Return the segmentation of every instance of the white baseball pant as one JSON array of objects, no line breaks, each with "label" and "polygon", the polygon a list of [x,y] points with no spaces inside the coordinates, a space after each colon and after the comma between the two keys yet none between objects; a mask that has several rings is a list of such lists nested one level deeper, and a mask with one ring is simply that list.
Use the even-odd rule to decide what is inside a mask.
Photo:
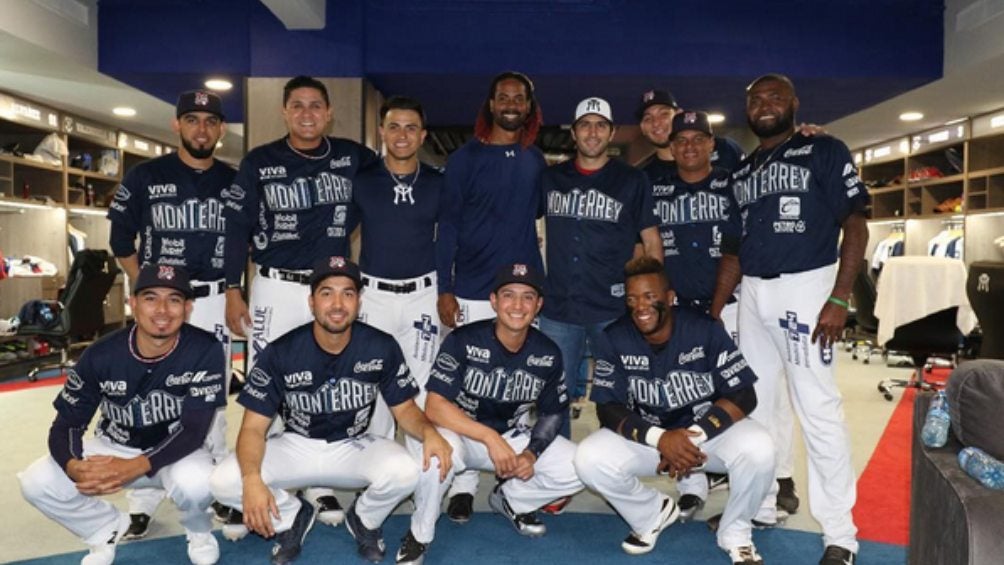
[{"label": "white baseball pant", "polygon": [[[388,439],[367,434],[355,438],[329,443],[322,439],[311,439],[295,433],[288,432],[267,439],[265,452],[261,466],[262,479],[274,496],[280,515],[279,520],[273,519],[274,528],[278,532],[289,530],[300,507],[298,499],[287,491],[312,486],[320,486],[349,490],[365,489],[356,501],[356,512],[367,529],[379,528],[386,518],[400,502],[414,492],[421,468],[401,445]],[[235,454],[230,454],[213,472],[209,482],[214,497],[225,505],[242,510],[242,482],[240,468]]]},{"label": "white baseball pant", "polygon": [[[88,545],[104,544],[119,522],[122,512],[109,502],[98,497],[81,494],[74,483],[49,454],[33,462],[25,471],[18,474],[24,498],[48,517],[78,536]],[[128,488],[152,487],[165,490],[180,511],[182,525],[188,533],[203,533],[211,531],[210,516],[206,511],[212,499],[208,478],[213,469],[212,457],[206,448],[200,448],[187,456],[161,469],[152,477],[142,476],[129,483]],[[105,437],[94,437],[83,440],[84,457],[107,455],[131,459],[142,454],[141,450],[120,445]]]},{"label": "white baseball pant", "polygon": [[[575,459],[575,468],[583,483],[607,500],[635,532],[652,531],[658,524],[662,493],[640,482],[639,477],[656,476],[660,458],[657,448],[631,441],[606,428],[601,428],[580,442]],[[718,546],[725,550],[751,543],[752,519],[760,513],[761,504],[774,481],[775,455],[770,435],[762,425],[745,417],[717,437],[704,443],[700,448],[707,456],[706,471],[730,474],[730,492],[717,533]]]},{"label": "white baseball pant", "polygon": [[[809,511],[822,527],[824,545],[836,545],[857,552],[856,530],[851,513],[856,499],[855,473],[850,455],[850,443],[842,406],[842,397],[835,382],[833,349],[827,351],[809,341],[819,313],[831,292],[837,269],[835,264],[813,270],[766,279],[747,276],[743,279],[739,314],[740,349],[759,379],[756,385],[758,405],[751,416],[768,427],[775,442],[783,441],[783,433],[777,417],[778,387],[787,387],[791,402],[800,422],[808,456]],[[765,504],[775,505],[777,488],[775,484]]]},{"label": "white baseball pant", "polygon": [[[414,497],[416,509],[411,518],[411,530],[417,541],[428,544],[434,539],[436,522],[441,512],[441,502],[455,475],[469,470],[494,472],[494,465],[484,444],[446,429],[436,428],[453,449],[452,466],[443,482],[439,481],[439,461],[434,459],[428,470],[421,471]],[[541,455],[534,465],[534,475],[529,480],[511,479],[504,482],[501,489],[514,511],[519,514],[531,512],[556,499],[574,494],[584,487],[576,474],[573,464],[576,451],[575,444],[559,435]],[[513,429],[501,435],[517,454],[522,452],[530,442],[530,432]],[[421,444],[408,444],[416,461],[422,461]]]},{"label": "white baseball pant", "polygon": [[[248,338],[247,364],[249,371],[253,366],[258,354],[266,345],[296,327],[313,320],[313,316],[309,309],[308,298],[310,294],[310,285],[262,276],[262,268],[257,266],[257,273],[251,285],[249,310],[252,320],[251,334]],[[294,271],[308,275],[310,271]]]}]

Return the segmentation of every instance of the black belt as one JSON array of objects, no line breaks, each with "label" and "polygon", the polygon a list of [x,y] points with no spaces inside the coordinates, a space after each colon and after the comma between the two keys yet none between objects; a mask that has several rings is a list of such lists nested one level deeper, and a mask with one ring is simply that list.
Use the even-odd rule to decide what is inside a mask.
[{"label": "black belt", "polygon": [[[682,304],[687,305],[699,310],[705,311],[709,311],[712,304],[712,300],[697,300],[699,299],[687,300],[685,299],[678,301]],[[727,304],[732,304],[737,302],[735,295],[730,295],[726,303]]]},{"label": "black belt", "polygon": [[372,280],[368,277],[362,277],[363,286],[370,286],[375,282],[375,288],[381,291],[389,292],[397,294],[406,294],[414,292],[418,290],[430,287],[433,283],[431,277],[427,276],[422,279],[420,287],[418,282],[414,281],[398,284],[394,284],[379,280]]},{"label": "black belt", "polygon": [[268,278],[307,285],[310,281],[310,274],[301,272],[291,271],[269,267],[262,267],[260,270],[260,274]]},{"label": "black belt", "polygon": [[193,297],[196,298],[201,298],[206,297],[224,292],[226,286],[224,279],[213,281],[192,281]]}]

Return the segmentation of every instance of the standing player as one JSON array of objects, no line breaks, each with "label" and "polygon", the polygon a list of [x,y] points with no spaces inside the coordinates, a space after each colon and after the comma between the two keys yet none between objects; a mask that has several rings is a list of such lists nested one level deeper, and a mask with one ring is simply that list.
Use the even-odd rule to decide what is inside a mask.
[{"label": "standing player", "polygon": [[628,313],[609,326],[596,350],[596,370],[592,395],[602,428],[581,441],[574,464],[583,482],[606,499],[633,529],[621,547],[632,556],[653,550],[659,534],[677,518],[678,510],[672,499],[641,483],[637,477],[667,472],[678,478],[700,467],[729,474],[732,487],[717,534],[717,543],[737,565],[763,565],[752,541],[752,522],[773,482],[774,451],[770,435],[761,424],[745,417],[757,406],[756,377],[721,324],[687,307],[671,307],[675,296],[661,264],[645,256],[631,261],[625,269]]},{"label": "standing player", "polygon": [[[561,347],[564,364],[571,371],[578,372],[587,340],[591,348],[605,327],[623,312],[623,265],[631,258],[636,241],[640,238],[645,255],[662,262],[663,255],[650,185],[644,173],[608,156],[607,148],[615,133],[610,106],[606,100],[590,96],[577,105],[572,131],[577,153],[575,159],[548,168],[542,176],[541,184],[546,199],[547,291],[548,299],[541,312],[540,328]],[[581,381],[574,384],[573,399],[585,398],[587,384]],[[570,436],[570,423],[563,423],[563,435]]]},{"label": "standing player", "polygon": [[[208,479],[213,467],[212,456],[204,445],[216,411],[226,403],[223,350],[213,335],[184,322],[192,307],[192,289],[185,269],[166,265],[147,265],[140,269],[129,301],[136,323],[112,333],[90,346],[68,373],[66,384],[54,403],[57,415],[49,434],[49,455],[39,459],[19,476],[24,499],[82,539],[91,548],[82,565],[108,565],[113,562],[117,544],[130,525],[130,517],[99,497],[127,488],[152,487],[165,490],[180,511],[187,538],[189,558],[194,565],[210,565],[220,558],[207,509],[212,501]],[[102,411],[94,439],[82,439],[96,411]]]},{"label": "standing player", "polygon": [[[128,172],[110,204],[107,218],[111,221],[110,246],[130,281],[135,280],[142,265],[165,264],[183,267],[190,274],[195,299],[188,322],[215,335],[224,346],[224,357],[227,363],[225,384],[229,385],[230,341],[225,322],[225,290],[223,264],[225,221],[223,217],[224,193],[232,183],[236,171],[212,157],[225,129],[222,101],[215,93],[199,90],[182,93],[179,97],[172,127],[179,137],[177,152],[140,163]],[[151,517],[164,496],[163,489],[138,488],[128,491],[131,523],[124,539],[137,539],[147,536]],[[207,445],[217,463],[227,455],[225,413],[219,410],[208,437]],[[229,509],[214,504],[220,519],[229,518]],[[139,235],[139,254],[135,243]]]},{"label": "standing player", "polygon": [[[439,294],[437,306],[442,325],[452,328],[460,324],[495,317],[488,298],[495,270],[503,264],[523,263],[542,270],[542,265],[535,221],[541,214],[540,172],[547,166],[543,154],[533,144],[542,122],[542,115],[531,80],[521,72],[507,71],[494,77],[475,124],[475,138],[454,152],[448,160],[438,226],[437,266]],[[479,473],[470,471],[458,475],[451,490],[448,517],[462,524],[470,519]]]},{"label": "standing player", "polygon": [[[435,247],[436,227],[443,177],[439,170],[419,162],[417,154],[426,136],[424,111],[418,100],[402,97],[391,97],[380,108],[380,134],[387,152],[382,160],[375,162],[358,173],[354,182],[353,197],[361,222],[361,248],[360,263],[366,295],[361,307],[360,320],[394,336],[404,353],[410,369],[419,386],[418,406],[424,407],[425,387],[440,337],[440,326],[436,312],[437,291],[435,265]],[[381,398],[371,426],[371,433],[393,437],[393,419]]]},{"label": "standing player", "polygon": [[[558,434],[568,402],[560,351],[554,343],[531,325],[542,304],[543,277],[529,265],[516,264],[500,267],[489,299],[498,318],[466,324],[445,337],[428,384],[427,414],[453,448],[453,465],[442,482],[440,471],[433,465],[422,473],[415,495],[416,509],[396,560],[398,564],[421,564],[434,535],[442,498],[456,471],[471,469],[493,471],[501,481],[488,499],[492,509],[506,517],[521,535],[535,537],[544,535],[547,527],[536,518],[534,511],[554,499],[573,494],[583,488],[572,466],[576,446]],[[537,409],[537,421],[531,428],[528,423],[531,408]]]},{"label": "standing player", "polygon": [[[353,141],[327,136],[325,132],[333,117],[326,86],[318,80],[305,76],[297,76],[286,83],[283,90],[283,116],[289,133],[282,138],[253,149],[244,157],[226,203],[226,302],[228,326],[235,335],[246,336],[246,328],[250,328],[248,355],[249,367],[253,367],[257,356],[267,343],[312,318],[308,306],[310,266],[319,258],[335,255],[348,256],[348,239],[356,221],[352,206],[353,180],[358,169],[377,158],[372,151]],[[336,526],[345,514],[331,491],[310,491],[307,496],[318,504],[320,521]],[[241,293],[241,276],[246,267],[249,243],[256,270],[250,293],[251,316]],[[240,537],[246,532],[237,527],[227,536]]]},{"label": "standing player", "polygon": [[[367,432],[377,396],[382,395],[405,432],[423,441],[423,468],[429,468],[432,457],[438,458],[444,476],[450,466],[451,449],[413,401],[418,391],[399,347],[391,336],[356,320],[360,302],[361,276],[356,264],[337,256],[315,262],[309,282],[311,293],[308,300],[314,319],[267,345],[249,376],[238,400],[246,409],[235,453],[218,466],[211,478],[212,491],[220,500],[243,511],[246,526],[265,537],[277,536],[271,559],[273,564],[291,563],[299,554],[305,537],[314,522],[315,509],[303,499],[285,490],[315,485],[365,490],[346,512],[345,522],[363,557],[377,563],[385,557],[381,525],[397,504],[413,492],[421,470],[405,449],[394,441]],[[280,435],[265,439],[273,418],[281,412],[287,430]]]},{"label": "standing player", "polygon": [[716,302],[725,298],[722,292],[742,276],[739,322],[740,345],[752,368],[762,378],[757,385],[761,406],[753,416],[766,424],[779,442],[774,407],[778,387],[787,387],[801,423],[809,460],[809,498],[811,514],[820,522],[826,547],[821,565],[853,563],[858,546],[851,512],[856,497],[854,472],[840,394],[834,379],[833,346],[843,330],[852,283],[864,255],[868,235],[864,210],[869,198],[845,145],[831,136],[806,137],[795,130],[794,122],[799,103],[793,83],[783,75],[767,74],[750,83],[746,96],[747,119],[761,143],[734,174],[734,191],[742,213],[744,231],[739,253],[742,272],[721,270]]}]

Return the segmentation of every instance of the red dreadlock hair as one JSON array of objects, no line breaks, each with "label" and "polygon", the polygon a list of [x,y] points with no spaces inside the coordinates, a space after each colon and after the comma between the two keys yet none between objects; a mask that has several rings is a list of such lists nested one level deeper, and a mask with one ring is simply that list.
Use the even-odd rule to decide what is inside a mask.
[{"label": "red dreadlock hair", "polygon": [[474,129],[475,137],[485,144],[489,142],[493,125],[493,118],[490,108],[490,102],[494,97],[497,85],[504,80],[513,79],[522,83],[526,90],[530,104],[530,112],[520,132],[519,144],[524,148],[532,145],[535,141],[543,122],[540,107],[535,97],[533,84],[525,74],[515,71],[506,71],[493,78],[488,95],[478,114]]}]

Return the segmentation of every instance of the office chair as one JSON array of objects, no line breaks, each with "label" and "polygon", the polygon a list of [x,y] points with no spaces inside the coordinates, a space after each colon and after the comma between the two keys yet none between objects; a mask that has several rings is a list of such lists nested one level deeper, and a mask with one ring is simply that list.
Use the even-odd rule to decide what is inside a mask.
[{"label": "office chair", "polygon": [[104,250],[83,249],[76,253],[65,286],[61,291],[59,301],[58,323],[43,325],[22,323],[18,330],[18,335],[44,337],[62,350],[59,363],[44,364],[34,367],[28,374],[28,381],[36,381],[39,372],[52,369],[64,369],[74,365],[69,356],[70,349],[88,345],[104,326],[103,304],[119,271],[113,258]]},{"label": "office chair", "polygon": [[979,358],[996,359],[1004,359],[1004,262],[975,262],[970,265],[966,288],[970,303],[978,319],[982,333],[982,341],[979,351]]},{"label": "office chair", "polygon": [[957,326],[958,306],[939,311],[907,324],[897,327],[892,338],[884,346],[889,351],[903,352],[912,359],[915,372],[912,379],[885,379],[878,384],[878,389],[888,401],[893,400],[891,389],[896,387],[915,388],[922,390],[931,390],[937,385],[924,381],[924,375],[928,359],[935,357],[946,357],[952,360],[953,367],[962,339],[962,335]]},{"label": "office chair", "polygon": [[874,312],[877,293],[875,282],[869,273],[867,261],[865,261],[855,278],[852,287],[852,297],[855,309],[854,314],[856,327],[851,334],[849,349],[852,353],[852,359],[857,360],[862,350],[864,351],[863,363],[869,364],[872,355],[877,352],[881,353],[883,349],[876,346],[875,342],[879,321]]}]

